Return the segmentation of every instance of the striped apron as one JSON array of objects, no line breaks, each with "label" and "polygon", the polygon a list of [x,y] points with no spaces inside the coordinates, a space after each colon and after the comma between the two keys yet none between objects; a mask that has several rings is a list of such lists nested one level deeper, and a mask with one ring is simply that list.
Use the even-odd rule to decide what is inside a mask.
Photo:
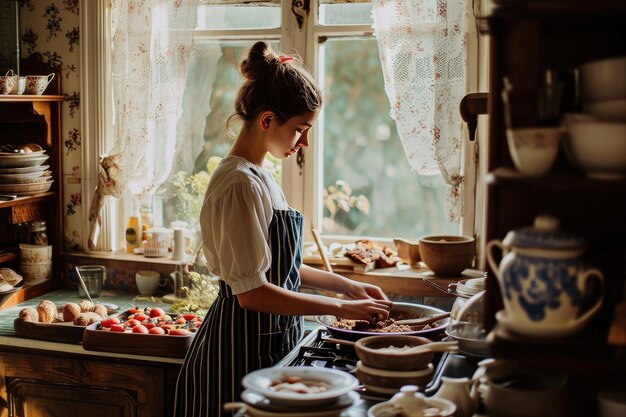
[{"label": "striped apron", "polygon": [[[218,417],[232,413],[222,411],[222,405],[227,402],[240,401],[241,379],[249,372],[274,365],[295,347],[302,335],[303,320],[302,316],[283,316],[242,309],[227,284],[220,280],[220,294],[209,310],[188,352],[177,380],[174,405],[174,417]],[[302,250],[303,215],[295,210],[286,211],[274,209],[269,231],[269,244],[271,251],[271,267],[266,273],[268,282],[296,292],[300,290],[300,278],[299,269],[302,262]]]}]

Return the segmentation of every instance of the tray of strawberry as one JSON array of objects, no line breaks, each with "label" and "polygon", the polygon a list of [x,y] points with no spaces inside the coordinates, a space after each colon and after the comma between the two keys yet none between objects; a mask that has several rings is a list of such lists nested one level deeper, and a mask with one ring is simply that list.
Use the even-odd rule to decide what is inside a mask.
[{"label": "tray of strawberry", "polygon": [[98,323],[87,326],[83,335],[83,348],[87,350],[155,356],[183,358],[192,341],[195,334],[202,324],[202,317],[192,314],[183,314],[169,313],[157,307],[146,307],[144,308],[132,308],[123,313],[105,318]]}]

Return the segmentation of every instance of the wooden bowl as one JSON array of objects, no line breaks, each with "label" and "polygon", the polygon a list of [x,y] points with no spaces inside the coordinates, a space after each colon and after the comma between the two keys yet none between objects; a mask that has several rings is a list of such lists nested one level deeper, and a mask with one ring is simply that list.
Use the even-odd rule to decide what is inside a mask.
[{"label": "wooden bowl", "polygon": [[357,355],[363,364],[369,367],[385,370],[398,371],[411,371],[426,368],[433,359],[434,353],[428,352],[406,353],[400,349],[406,346],[412,347],[432,342],[429,339],[418,336],[384,335],[380,336],[370,336],[357,340],[355,344],[355,348]]},{"label": "wooden bowl", "polygon": [[419,245],[420,253],[422,260],[426,265],[430,269],[437,275],[445,276],[458,275],[464,270],[472,266],[475,255],[475,239],[470,236],[442,235],[428,235],[420,238]]}]

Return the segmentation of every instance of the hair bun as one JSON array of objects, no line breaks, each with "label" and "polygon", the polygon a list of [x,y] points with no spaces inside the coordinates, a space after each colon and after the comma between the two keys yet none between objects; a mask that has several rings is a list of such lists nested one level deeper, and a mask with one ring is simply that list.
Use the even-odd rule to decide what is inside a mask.
[{"label": "hair bun", "polygon": [[240,65],[240,71],[245,78],[251,81],[259,80],[271,74],[276,68],[276,66],[279,62],[278,57],[267,42],[259,41],[254,44],[249,51],[247,58],[242,61]]}]

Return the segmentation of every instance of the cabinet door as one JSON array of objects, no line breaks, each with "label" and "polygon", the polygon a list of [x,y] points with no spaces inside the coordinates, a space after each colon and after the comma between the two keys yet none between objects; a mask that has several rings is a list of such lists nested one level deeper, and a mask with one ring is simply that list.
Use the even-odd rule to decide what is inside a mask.
[{"label": "cabinet door", "polygon": [[8,393],[10,401],[11,416],[30,417],[137,417],[137,405],[135,400],[126,390],[112,389],[101,387],[83,387],[68,385],[57,385],[43,381],[30,381],[19,378],[11,381],[8,387]]},{"label": "cabinet door", "polygon": [[21,417],[91,416],[122,417],[132,416],[143,417],[159,417],[164,415],[165,370],[157,367],[122,364],[109,362],[100,362],[88,360],[32,355],[0,353],[0,417]]}]

